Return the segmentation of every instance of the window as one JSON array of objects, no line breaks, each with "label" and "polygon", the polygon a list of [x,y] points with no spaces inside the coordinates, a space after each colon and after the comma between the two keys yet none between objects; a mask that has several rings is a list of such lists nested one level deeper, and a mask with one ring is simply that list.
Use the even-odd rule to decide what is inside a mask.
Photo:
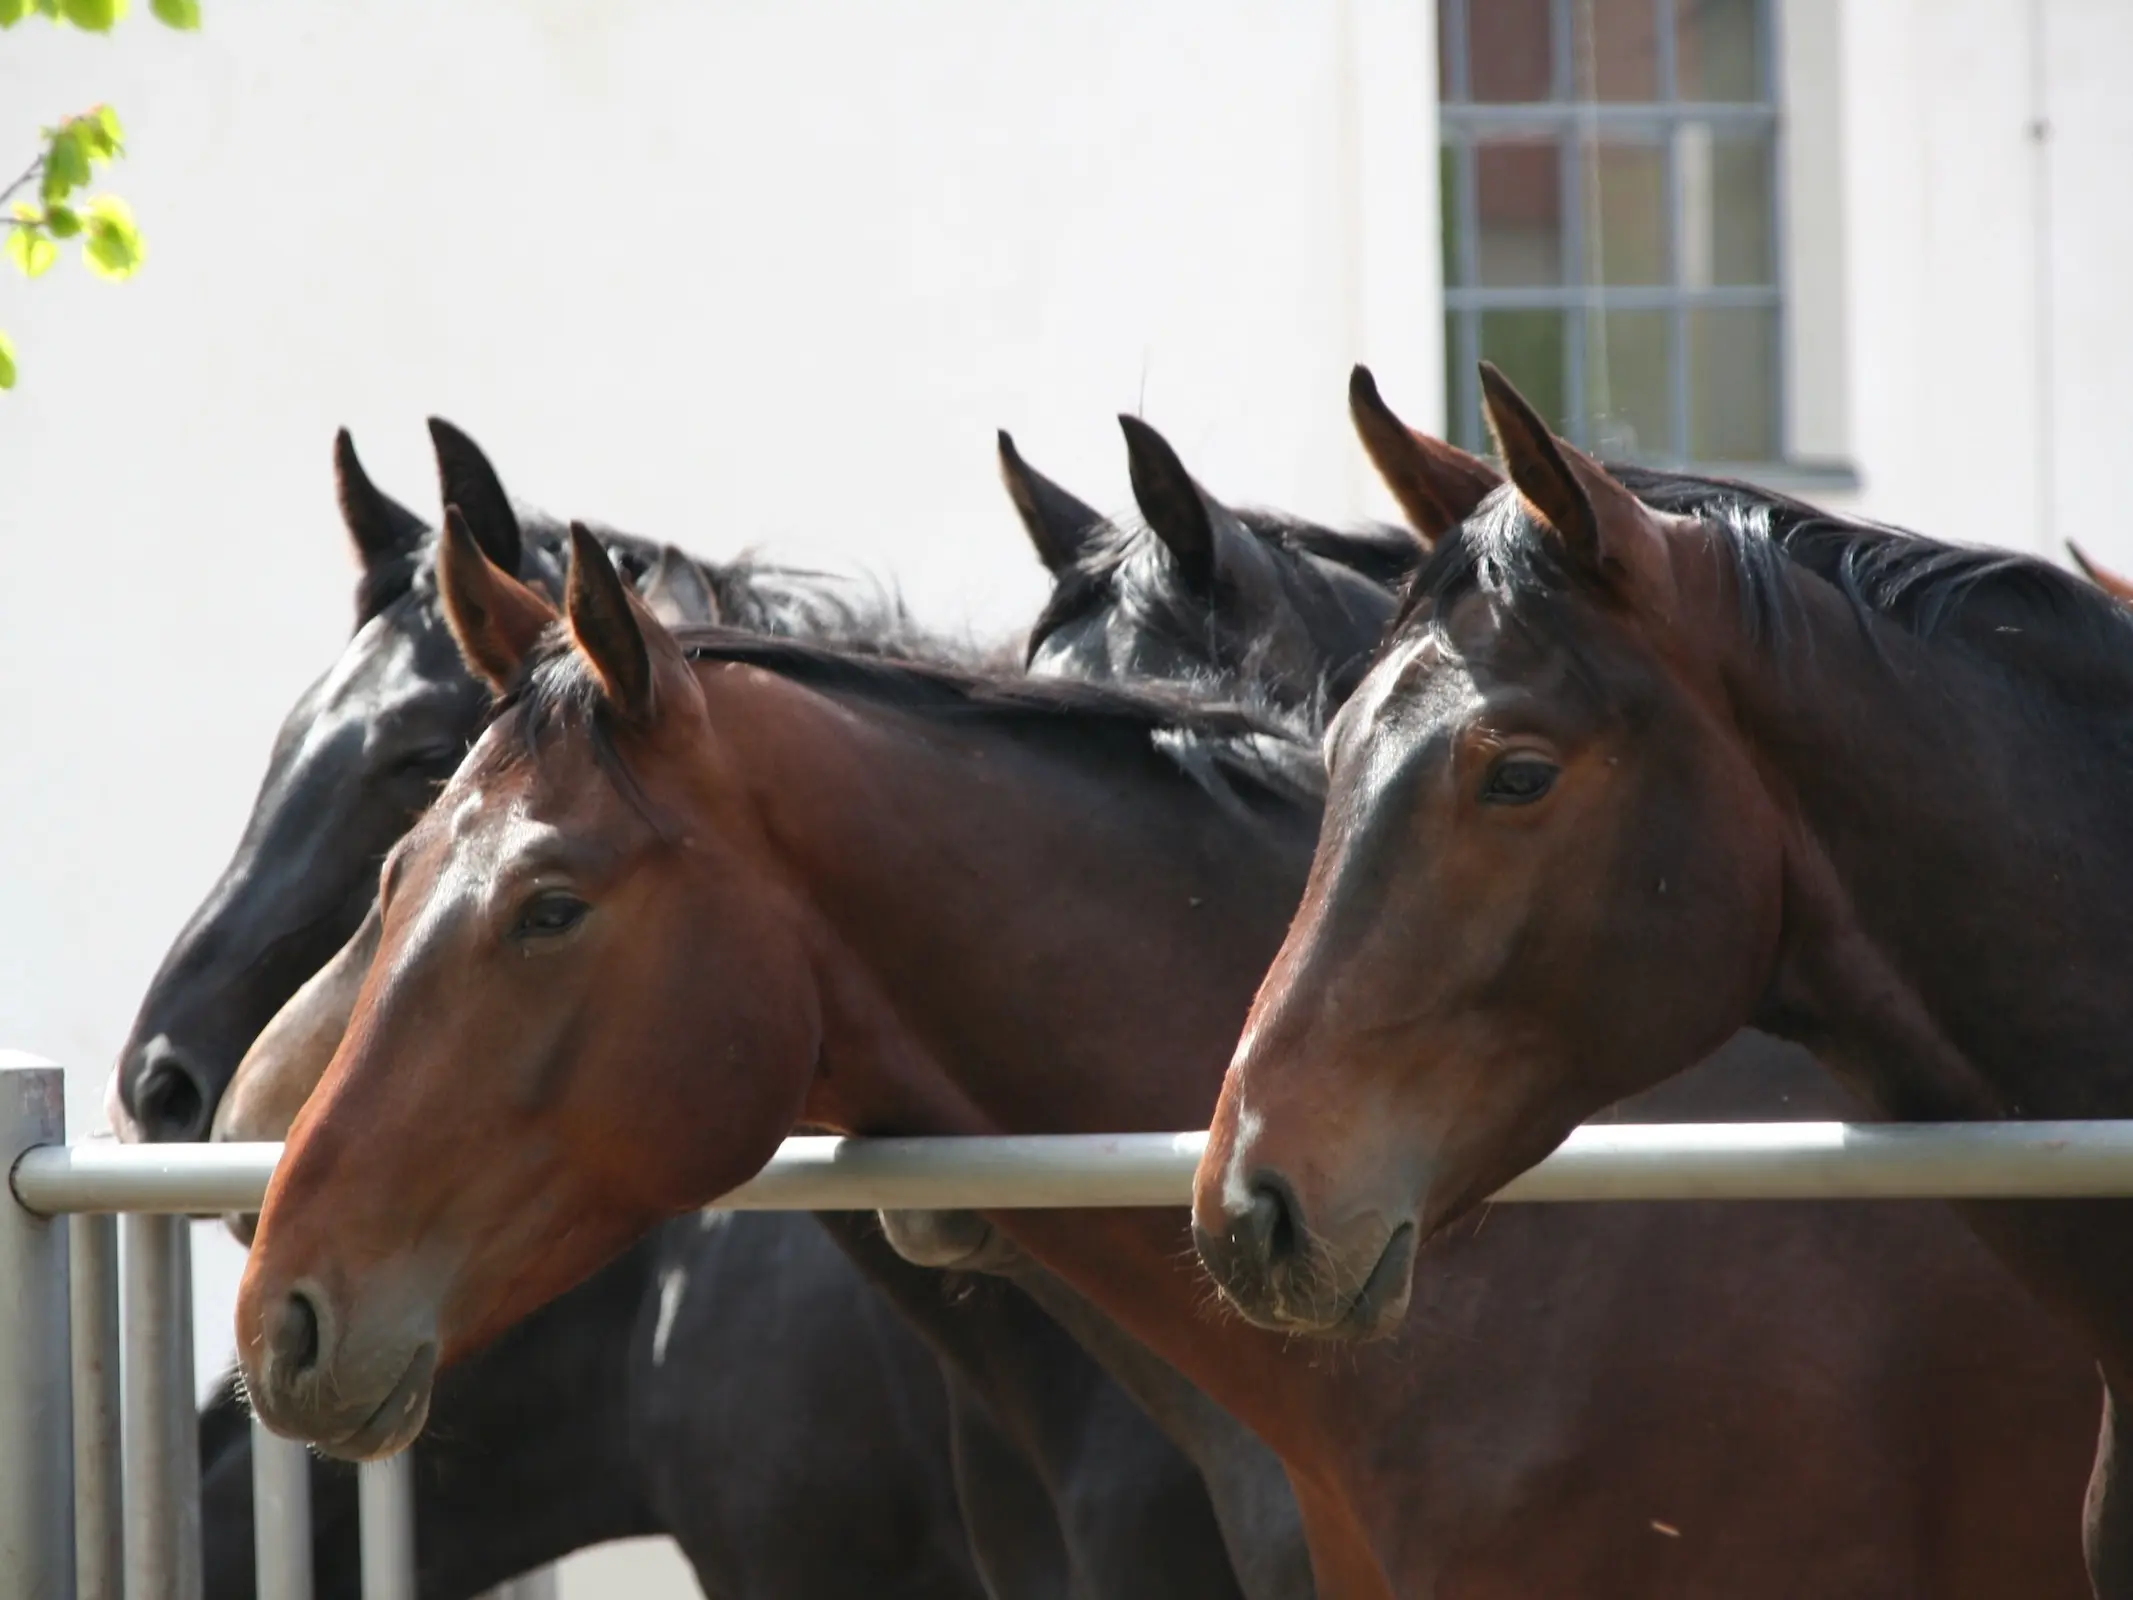
[{"label": "window", "polygon": [[1475,361],[1492,360],[1575,442],[1610,456],[1659,462],[1768,463],[1782,459],[1777,123],[1771,0],[1439,0],[1440,108],[1448,417],[1457,443],[1484,448]]}]

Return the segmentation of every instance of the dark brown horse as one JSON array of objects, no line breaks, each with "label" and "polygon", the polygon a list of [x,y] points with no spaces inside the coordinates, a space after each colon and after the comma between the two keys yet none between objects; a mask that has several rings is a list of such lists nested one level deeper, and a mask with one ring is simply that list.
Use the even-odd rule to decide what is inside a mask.
[{"label": "dark brown horse", "polygon": [[[1443,1231],[1598,1108],[1680,1071],[1745,1022],[1803,1042],[1881,1115],[1911,1121],[2133,1114],[2133,829],[2133,620],[2119,604],[2047,564],[2002,550],[1960,549],[1736,486],[1707,485],[1693,498],[1631,479],[1637,495],[1549,431],[1493,368],[1483,370],[1488,412],[1513,484],[1485,498],[1419,576],[1397,630],[1326,740],[1333,788],[1308,895],[1239,1044],[1196,1187],[1206,1257],[1236,1303],[1260,1320],[1313,1331],[1377,1332],[1399,1315],[1417,1242]],[[1967,1204],[1965,1219],[2101,1356],[2110,1395],[2086,1535],[2099,1593],[2133,1594],[2118,1417],[2133,1380],[2133,1257],[2124,1202]]]},{"label": "dark brown horse", "polygon": [[[969,675],[712,632],[678,640],[630,601],[591,538],[576,540],[565,627],[547,636],[469,545],[446,564],[446,593],[473,663],[513,689],[459,774],[386,866],[380,946],[343,1045],[295,1127],[267,1200],[239,1304],[238,1346],[255,1402],[271,1425],[351,1456],[388,1451],[420,1430],[435,1372],[583,1276],[661,1216],[702,1203],[753,1173],[796,1124],[875,1134],[1167,1129],[1207,1115],[1237,1026],[1300,893],[1318,811],[1264,731],[1234,713],[1117,692]],[[1327,1357],[1211,1312],[1181,1212],[1000,1213],[994,1223],[1249,1422],[1288,1462],[1325,1595],[2069,1595],[2080,1582],[2073,1538],[2048,1512],[2078,1481],[2093,1383],[1957,1230],[1920,1208],[1650,1207],[1502,1211],[1445,1246],[1424,1305],[1397,1339]],[[1976,1385],[1981,1361],[2019,1380]]]}]

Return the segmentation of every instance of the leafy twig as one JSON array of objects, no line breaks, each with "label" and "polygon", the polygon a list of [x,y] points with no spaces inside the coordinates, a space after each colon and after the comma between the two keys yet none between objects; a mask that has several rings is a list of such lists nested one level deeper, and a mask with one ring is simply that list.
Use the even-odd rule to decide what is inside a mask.
[{"label": "leafy twig", "polygon": [[[30,279],[41,275],[57,261],[60,240],[81,237],[83,263],[95,275],[118,281],[131,276],[141,264],[145,250],[128,205],[114,195],[97,195],[80,208],[70,202],[75,191],[87,186],[97,166],[124,154],[118,119],[108,106],[98,106],[41,131],[42,147],[23,175],[0,192],[0,204],[9,207],[0,224],[6,240],[0,249]],[[108,32],[126,13],[130,0],[0,0],[0,29],[10,28],[31,14],[93,32]],[[168,27],[188,32],[201,26],[199,0],[149,0],[152,13]],[[0,391],[14,387],[16,373],[13,346],[0,331]],[[14,198],[35,182],[40,205]]]}]

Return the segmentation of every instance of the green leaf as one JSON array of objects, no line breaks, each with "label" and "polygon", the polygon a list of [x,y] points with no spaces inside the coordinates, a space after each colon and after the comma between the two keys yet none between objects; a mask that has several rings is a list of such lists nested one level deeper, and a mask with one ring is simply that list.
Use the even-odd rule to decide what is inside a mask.
[{"label": "green leaf", "polygon": [[58,255],[57,244],[38,228],[20,225],[9,230],[4,249],[7,256],[28,279],[40,276],[56,262]]},{"label": "green leaf", "polygon": [[55,238],[64,239],[73,237],[81,231],[82,225],[78,213],[71,208],[63,205],[54,205],[46,209],[42,219],[44,228]]},{"label": "green leaf", "polygon": [[78,130],[76,136],[91,160],[101,159],[107,161],[123,154],[123,134],[115,111],[107,105],[99,105],[70,120]]},{"label": "green leaf", "polygon": [[137,271],[144,257],[144,246],[129,207],[116,196],[102,195],[91,201],[85,216],[83,242],[85,263],[96,276],[121,282]]},{"label": "green leaf", "polygon": [[200,0],[151,0],[151,8],[154,15],[169,27],[184,31],[195,31],[201,26]]},{"label": "green leaf", "polygon": [[0,331],[0,390],[8,390],[14,387],[16,379],[16,370],[14,350],[11,342],[4,331]]},{"label": "green leaf", "polygon": [[86,31],[107,32],[123,17],[128,7],[128,0],[60,0],[60,10],[65,20]]},{"label": "green leaf", "polygon": [[0,28],[12,27],[29,14],[28,0],[0,0]]},{"label": "green leaf", "polygon": [[42,197],[48,205],[64,200],[69,193],[89,182],[91,171],[88,151],[78,126],[71,120],[51,130],[44,158],[41,185]]}]

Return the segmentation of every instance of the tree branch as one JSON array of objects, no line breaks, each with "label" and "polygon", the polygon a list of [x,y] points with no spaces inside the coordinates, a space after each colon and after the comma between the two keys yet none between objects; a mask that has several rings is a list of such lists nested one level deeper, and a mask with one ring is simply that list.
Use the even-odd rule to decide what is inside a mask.
[{"label": "tree branch", "polygon": [[[46,158],[44,153],[40,152],[27,169],[12,183],[0,192],[0,205],[4,205],[19,191],[36,180],[41,174]],[[11,223],[15,219],[8,219]]]}]

